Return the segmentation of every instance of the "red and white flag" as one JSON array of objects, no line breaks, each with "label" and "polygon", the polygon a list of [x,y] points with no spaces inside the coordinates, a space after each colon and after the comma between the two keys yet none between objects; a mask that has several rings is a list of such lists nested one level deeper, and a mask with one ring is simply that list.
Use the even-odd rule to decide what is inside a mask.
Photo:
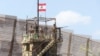
[{"label": "red and white flag", "polygon": [[39,12],[45,12],[46,10],[46,3],[39,3]]}]

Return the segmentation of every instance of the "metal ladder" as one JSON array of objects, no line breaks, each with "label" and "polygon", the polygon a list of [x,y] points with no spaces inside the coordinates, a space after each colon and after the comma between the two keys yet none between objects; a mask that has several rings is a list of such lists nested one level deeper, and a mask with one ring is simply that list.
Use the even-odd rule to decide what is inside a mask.
[{"label": "metal ladder", "polygon": [[48,44],[37,56],[41,56],[51,47],[52,47],[55,42],[55,38],[51,37],[51,40]]}]

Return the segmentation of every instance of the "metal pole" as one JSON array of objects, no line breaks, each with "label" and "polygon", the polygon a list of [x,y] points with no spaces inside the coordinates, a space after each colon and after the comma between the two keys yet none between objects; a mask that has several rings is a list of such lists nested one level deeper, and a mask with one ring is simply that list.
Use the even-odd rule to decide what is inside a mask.
[{"label": "metal pole", "polygon": [[39,0],[37,0],[37,34],[39,38]]},{"label": "metal pole", "polygon": [[26,21],[26,35],[27,33],[27,19]]},{"label": "metal pole", "polygon": [[26,22],[26,35],[28,32],[28,22],[27,21],[28,17],[27,15]]},{"label": "metal pole", "polygon": [[45,13],[45,27],[46,31],[45,29],[45,34],[47,34],[47,23],[46,12]]}]

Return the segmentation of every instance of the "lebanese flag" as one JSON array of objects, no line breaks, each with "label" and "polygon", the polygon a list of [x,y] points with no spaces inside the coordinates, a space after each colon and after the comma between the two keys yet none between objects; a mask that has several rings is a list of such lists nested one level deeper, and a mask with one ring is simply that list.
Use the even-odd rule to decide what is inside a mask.
[{"label": "lebanese flag", "polygon": [[46,3],[39,3],[39,12],[45,12],[46,10]]}]

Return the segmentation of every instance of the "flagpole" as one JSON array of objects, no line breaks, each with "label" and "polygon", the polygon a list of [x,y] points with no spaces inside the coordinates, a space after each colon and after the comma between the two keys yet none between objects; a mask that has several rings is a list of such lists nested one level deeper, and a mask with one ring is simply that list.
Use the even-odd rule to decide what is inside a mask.
[{"label": "flagpole", "polygon": [[45,27],[46,31],[45,29],[45,34],[47,34],[47,22],[46,15],[46,11],[45,14]]},{"label": "flagpole", "polygon": [[37,0],[37,34],[39,38],[39,0]]}]

